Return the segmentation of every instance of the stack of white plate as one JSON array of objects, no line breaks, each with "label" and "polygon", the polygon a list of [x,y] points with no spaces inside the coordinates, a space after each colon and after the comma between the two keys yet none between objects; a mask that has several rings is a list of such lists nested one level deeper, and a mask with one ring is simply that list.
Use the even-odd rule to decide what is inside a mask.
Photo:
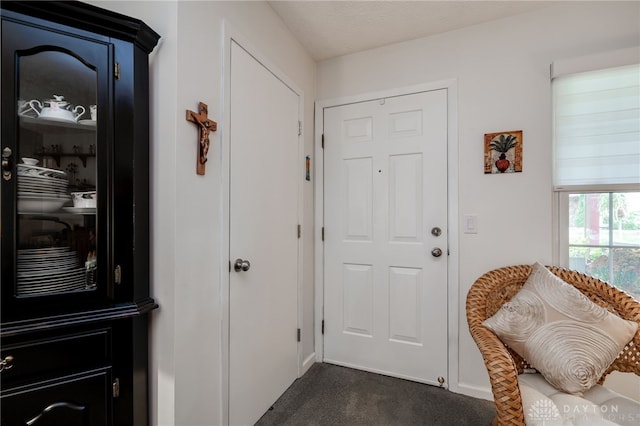
[{"label": "stack of white plate", "polygon": [[67,175],[64,171],[24,164],[18,164],[18,211],[21,213],[40,213],[57,211],[69,200]]},{"label": "stack of white plate", "polygon": [[17,296],[40,295],[47,293],[54,293],[86,289],[85,268],[79,266],[77,252],[68,247],[52,247],[36,249],[18,249],[17,266],[17,287],[16,292]]}]

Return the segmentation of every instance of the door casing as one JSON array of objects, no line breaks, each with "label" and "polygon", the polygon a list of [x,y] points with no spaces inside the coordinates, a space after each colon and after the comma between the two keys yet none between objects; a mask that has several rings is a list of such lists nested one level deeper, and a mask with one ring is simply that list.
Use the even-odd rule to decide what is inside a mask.
[{"label": "door casing", "polygon": [[[230,94],[231,80],[231,45],[232,41],[238,44],[294,92],[298,94],[299,100],[298,110],[301,123],[301,133],[298,140],[304,141],[305,130],[304,115],[304,92],[283,72],[276,66],[231,24],[227,20],[223,20],[222,25],[223,35],[222,39],[223,47],[221,97],[222,125],[219,131],[221,140],[220,191],[221,218],[220,227],[220,308],[221,328],[220,332],[221,384],[221,411],[218,424],[229,425],[229,386],[230,382],[229,369],[229,337],[230,315],[229,305],[230,289],[229,253],[230,243],[229,237],[230,225],[230,120],[229,114],[231,102]],[[303,290],[302,285],[304,273],[303,269],[304,247],[302,238],[298,238],[297,313],[298,327],[304,331],[303,316]],[[301,160],[297,166],[298,176],[298,223],[303,224],[303,186],[305,167],[304,161]],[[298,344],[298,355],[297,364],[298,378],[303,373],[303,364],[302,340]],[[298,158],[303,158],[303,143],[298,144]]]},{"label": "door casing", "polygon": [[449,390],[459,393],[458,378],[459,324],[459,296],[458,273],[459,248],[458,239],[458,140],[457,125],[457,80],[451,79],[419,85],[366,93],[353,96],[317,101],[315,105],[315,132],[314,139],[315,171],[314,178],[315,204],[314,215],[315,219],[314,228],[315,241],[314,245],[315,319],[314,329],[315,333],[315,353],[317,362],[322,362],[324,358],[324,345],[322,331],[322,322],[324,318],[324,243],[322,236],[324,221],[324,158],[322,144],[322,137],[324,126],[324,108],[369,101],[439,89],[447,89],[447,114],[448,118],[447,131],[447,183],[449,240],[448,279],[448,298],[447,315],[449,348],[448,349],[448,368]]}]

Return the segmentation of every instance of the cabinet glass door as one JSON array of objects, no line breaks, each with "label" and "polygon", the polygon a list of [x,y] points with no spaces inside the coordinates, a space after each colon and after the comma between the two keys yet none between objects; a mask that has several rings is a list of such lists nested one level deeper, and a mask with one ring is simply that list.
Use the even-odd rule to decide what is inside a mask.
[{"label": "cabinet glass door", "polygon": [[2,213],[3,235],[2,252],[3,310],[18,311],[26,304],[41,304],[46,312],[62,305],[103,299],[109,295],[106,277],[108,213],[106,201],[109,175],[107,126],[104,122],[110,115],[100,109],[108,109],[109,101],[108,66],[111,51],[108,45],[3,21],[2,36],[2,89],[14,94],[11,105],[2,97],[3,153],[11,152],[11,166],[3,169]]},{"label": "cabinet glass door", "polygon": [[99,194],[96,187],[97,179],[96,137],[97,121],[97,72],[67,52],[43,51],[19,57],[18,70],[18,98],[16,108],[19,115],[17,181],[17,273],[15,295],[19,297],[65,292],[95,291],[97,283],[96,208]]}]

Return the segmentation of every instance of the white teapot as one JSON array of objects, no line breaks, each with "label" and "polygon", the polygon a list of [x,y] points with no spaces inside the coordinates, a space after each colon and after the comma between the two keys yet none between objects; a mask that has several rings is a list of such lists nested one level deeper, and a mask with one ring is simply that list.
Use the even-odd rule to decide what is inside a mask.
[{"label": "white teapot", "polygon": [[80,105],[74,107],[66,101],[64,100],[64,96],[58,95],[53,95],[53,99],[46,100],[42,102],[38,100],[32,100],[28,103],[40,118],[55,119],[66,121],[75,122],[85,113],[85,108]]}]

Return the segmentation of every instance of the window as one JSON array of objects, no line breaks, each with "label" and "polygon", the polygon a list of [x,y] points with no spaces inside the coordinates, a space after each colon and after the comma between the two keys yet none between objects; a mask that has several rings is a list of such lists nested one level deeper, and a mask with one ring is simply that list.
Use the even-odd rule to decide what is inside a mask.
[{"label": "window", "polygon": [[568,223],[567,266],[614,284],[640,300],[640,192],[582,192],[580,193],[564,193],[561,198],[567,204]]},{"label": "window", "polygon": [[640,300],[640,79],[639,48],[597,56],[555,63],[552,67],[554,173],[557,249],[555,257],[559,264],[592,275],[617,286]]}]

